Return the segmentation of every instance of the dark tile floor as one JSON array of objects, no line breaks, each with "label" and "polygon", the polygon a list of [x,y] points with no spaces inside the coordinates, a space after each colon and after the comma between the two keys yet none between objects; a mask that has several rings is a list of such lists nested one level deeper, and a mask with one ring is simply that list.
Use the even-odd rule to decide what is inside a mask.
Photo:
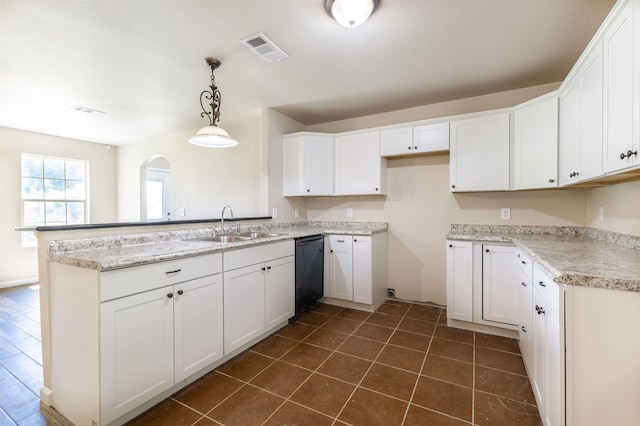
[{"label": "dark tile floor", "polygon": [[[540,425],[540,420],[516,340],[445,327],[445,312],[439,308],[389,300],[374,314],[327,305],[322,305],[164,401],[132,421],[132,425],[422,425]],[[37,287],[24,286],[0,290],[0,426],[59,424],[39,403],[38,395],[42,380],[39,316],[39,298]]]},{"label": "dark tile floor", "polygon": [[374,314],[327,305],[322,305],[241,354],[132,421],[131,425],[383,425],[541,425],[534,398],[516,340],[447,327],[443,309],[389,300]]}]

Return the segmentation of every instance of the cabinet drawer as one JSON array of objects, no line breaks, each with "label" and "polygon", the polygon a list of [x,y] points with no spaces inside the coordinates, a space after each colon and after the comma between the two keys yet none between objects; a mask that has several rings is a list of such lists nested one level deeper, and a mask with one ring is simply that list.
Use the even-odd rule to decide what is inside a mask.
[{"label": "cabinet drawer", "polygon": [[122,297],[205,276],[220,273],[222,269],[222,257],[220,253],[192,257],[122,269],[104,272],[100,274],[100,302]]},{"label": "cabinet drawer", "polygon": [[519,267],[519,269],[522,275],[527,278],[527,281],[531,282],[533,278],[533,263],[529,257],[522,251],[518,251],[517,256]]},{"label": "cabinet drawer", "polygon": [[534,290],[538,292],[546,304],[548,304],[550,308],[557,310],[559,301],[559,289],[558,284],[554,282],[548,274],[542,270],[538,264],[533,264],[533,284]]},{"label": "cabinet drawer", "polygon": [[293,240],[288,240],[279,242],[224,252],[223,254],[224,270],[227,271],[254,264],[261,263],[271,260],[293,255],[295,254],[294,244]]}]

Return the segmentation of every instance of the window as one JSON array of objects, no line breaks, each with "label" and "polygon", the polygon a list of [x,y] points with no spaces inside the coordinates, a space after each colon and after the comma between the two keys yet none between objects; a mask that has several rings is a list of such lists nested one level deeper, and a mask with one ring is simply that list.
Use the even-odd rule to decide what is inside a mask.
[{"label": "window", "polygon": [[[23,226],[33,226],[79,224],[85,223],[87,215],[87,187],[88,165],[86,161],[46,157],[22,154],[22,218]],[[33,232],[23,232],[22,237],[23,246],[35,246],[37,241]]]}]

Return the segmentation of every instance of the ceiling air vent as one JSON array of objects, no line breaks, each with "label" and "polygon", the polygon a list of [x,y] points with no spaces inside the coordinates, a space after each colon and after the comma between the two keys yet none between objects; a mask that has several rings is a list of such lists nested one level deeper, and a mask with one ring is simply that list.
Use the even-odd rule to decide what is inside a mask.
[{"label": "ceiling air vent", "polygon": [[241,42],[264,60],[269,63],[282,60],[289,56],[284,52],[262,33],[258,33],[258,34],[242,39]]}]

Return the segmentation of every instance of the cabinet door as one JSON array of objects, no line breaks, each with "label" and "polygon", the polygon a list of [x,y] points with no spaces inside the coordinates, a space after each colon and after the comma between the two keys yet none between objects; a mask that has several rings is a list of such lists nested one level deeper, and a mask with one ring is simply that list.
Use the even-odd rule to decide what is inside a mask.
[{"label": "cabinet door", "polygon": [[450,147],[450,183],[452,192],[465,191],[486,191],[509,190],[509,144],[510,140],[509,123],[509,112],[504,112],[474,118],[452,121],[450,125],[451,134]]},{"label": "cabinet door", "polygon": [[283,137],[283,196],[319,195],[332,195],[334,191],[334,153],[333,136],[316,133],[302,133]]},{"label": "cabinet door", "polygon": [[613,172],[637,165],[640,160],[637,155],[626,156],[627,151],[638,151],[638,100],[640,85],[637,66],[634,62],[634,57],[638,56],[635,40],[636,36],[633,17],[634,2],[630,0],[603,35],[604,63],[604,168],[604,172]]},{"label": "cabinet door", "polygon": [[265,330],[265,290],[264,285],[266,272],[263,264],[257,264],[223,273],[224,293],[224,351],[226,355],[262,334]]},{"label": "cabinet door", "polygon": [[174,385],[174,338],[173,315],[173,287],[166,287],[102,303],[100,310],[100,346],[101,413],[102,421],[105,425],[168,389]]},{"label": "cabinet door", "polygon": [[449,150],[449,122],[441,123],[415,127],[413,130],[413,149],[414,153],[447,151]]},{"label": "cabinet door", "polygon": [[404,127],[402,128],[398,128],[381,130],[380,135],[380,156],[390,156],[411,154],[413,151],[413,129],[410,127]]},{"label": "cabinet door", "polygon": [[325,250],[327,264],[325,270],[325,295],[328,297],[352,301],[353,299],[353,279],[352,240],[352,236],[336,235],[329,235],[328,240],[329,250]]},{"label": "cabinet door", "polygon": [[537,290],[533,290],[533,297],[534,302],[533,323],[533,366],[532,387],[537,403],[540,408],[541,417],[544,418],[544,409],[546,402],[545,395],[545,391],[547,372],[547,330],[546,305],[543,299]]},{"label": "cabinet door", "polygon": [[554,97],[535,104],[516,109],[514,113],[514,189],[532,189],[556,187],[558,170],[558,99]]},{"label": "cabinet door", "polygon": [[483,257],[482,270],[483,278],[482,287],[483,309],[482,316],[483,320],[512,325],[518,324],[518,312],[517,308],[518,292],[518,271],[516,251],[515,247],[491,245],[483,245]]},{"label": "cabinet door", "polygon": [[222,274],[217,274],[210,276],[174,285],[174,318],[175,340],[175,379],[176,383],[185,379],[191,375],[211,364],[223,356],[223,305]]},{"label": "cabinet door", "polygon": [[358,303],[373,304],[372,295],[372,241],[371,237],[357,236],[353,238],[353,301]]},{"label": "cabinet door", "polygon": [[380,156],[380,131],[353,134],[335,136],[335,195],[351,195],[384,194],[386,190],[386,160]]},{"label": "cabinet door", "polygon": [[580,181],[596,177],[602,175],[603,171],[602,161],[603,155],[603,74],[602,43],[598,43],[587,58],[579,73],[580,95],[580,111],[579,160],[580,164],[575,178]]},{"label": "cabinet door", "polygon": [[560,128],[559,151],[559,185],[568,185],[577,182],[580,168],[580,88],[579,81],[574,81],[571,85],[567,86],[560,97]]},{"label": "cabinet door", "polygon": [[447,241],[446,277],[447,291],[447,317],[452,319],[473,322],[473,293],[472,270],[472,243],[464,241]]},{"label": "cabinet door", "polygon": [[530,376],[533,374],[533,290],[531,280],[527,274],[521,270],[519,273],[520,278],[519,285],[518,310],[518,316],[519,320],[518,325],[519,343],[524,363]]},{"label": "cabinet door", "polygon": [[265,299],[266,323],[266,329],[269,330],[294,316],[295,310],[295,260],[294,255],[266,263]]}]

